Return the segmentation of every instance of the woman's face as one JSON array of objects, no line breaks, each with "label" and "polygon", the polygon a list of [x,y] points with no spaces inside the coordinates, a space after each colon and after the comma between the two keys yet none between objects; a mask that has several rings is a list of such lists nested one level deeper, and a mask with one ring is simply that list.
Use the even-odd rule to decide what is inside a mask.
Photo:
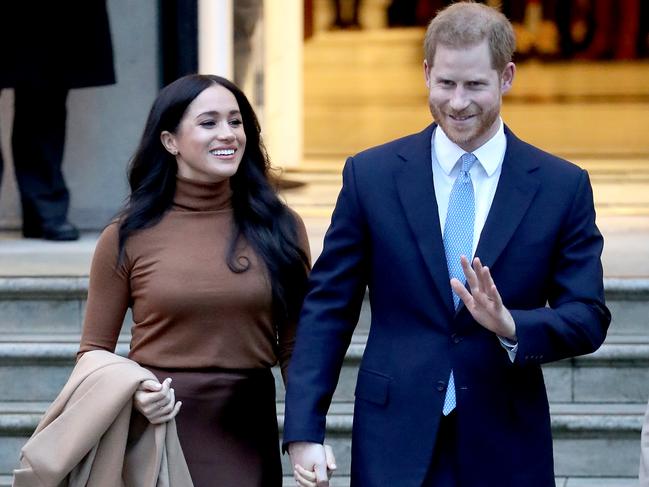
[{"label": "woman's face", "polygon": [[161,140],[166,149],[175,156],[178,167],[178,174],[184,178],[201,182],[219,182],[229,178],[236,173],[245,150],[246,140],[241,114],[235,96],[223,86],[214,84],[203,91],[190,103],[175,132],[162,131]]}]

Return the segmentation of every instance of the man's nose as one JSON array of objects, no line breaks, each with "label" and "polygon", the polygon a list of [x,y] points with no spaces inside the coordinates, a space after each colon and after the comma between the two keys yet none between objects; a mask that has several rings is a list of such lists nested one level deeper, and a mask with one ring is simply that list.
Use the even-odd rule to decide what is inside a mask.
[{"label": "man's nose", "polygon": [[455,111],[460,111],[464,109],[468,106],[469,102],[468,98],[464,89],[458,86],[454,90],[451,97],[450,102],[450,107]]}]

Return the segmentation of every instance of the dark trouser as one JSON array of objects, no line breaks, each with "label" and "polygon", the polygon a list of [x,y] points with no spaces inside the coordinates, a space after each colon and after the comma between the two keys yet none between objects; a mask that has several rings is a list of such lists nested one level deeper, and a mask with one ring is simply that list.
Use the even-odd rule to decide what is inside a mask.
[{"label": "dark trouser", "polygon": [[16,87],[14,91],[14,118],[12,138],[12,144],[15,174],[20,193],[23,217],[23,231],[62,224],[66,219],[69,205],[69,193],[65,183],[61,169],[65,139],[67,114],[66,103],[68,92],[67,88],[35,87]]},{"label": "dark trouser", "polygon": [[335,16],[334,23],[335,25],[342,26],[347,24],[354,25],[358,25],[359,21],[359,16],[360,0],[353,0],[352,5],[351,20],[349,21],[345,20],[343,14],[343,8],[341,0],[334,0],[334,12]]},{"label": "dark trouser", "polygon": [[457,415],[454,410],[447,416],[442,416],[435,445],[430,467],[422,487],[458,487],[459,483],[457,472]]}]

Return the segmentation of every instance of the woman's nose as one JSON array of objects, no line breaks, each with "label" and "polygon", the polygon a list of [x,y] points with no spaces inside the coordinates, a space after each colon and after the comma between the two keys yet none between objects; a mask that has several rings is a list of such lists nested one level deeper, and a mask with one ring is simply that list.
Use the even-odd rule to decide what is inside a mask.
[{"label": "woman's nose", "polygon": [[225,123],[226,124],[220,124],[217,135],[219,139],[227,140],[231,140],[235,138],[235,136],[234,132],[232,128],[229,124]]}]

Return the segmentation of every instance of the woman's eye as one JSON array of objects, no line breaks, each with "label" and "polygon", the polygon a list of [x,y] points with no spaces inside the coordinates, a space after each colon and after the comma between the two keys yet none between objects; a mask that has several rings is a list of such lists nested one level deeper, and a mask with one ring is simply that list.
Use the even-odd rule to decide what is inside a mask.
[{"label": "woman's eye", "polygon": [[201,121],[200,125],[204,127],[211,127],[215,126],[215,122],[212,120]]},{"label": "woman's eye", "polygon": [[234,119],[229,122],[231,126],[238,126],[242,125],[242,121],[238,119]]}]

